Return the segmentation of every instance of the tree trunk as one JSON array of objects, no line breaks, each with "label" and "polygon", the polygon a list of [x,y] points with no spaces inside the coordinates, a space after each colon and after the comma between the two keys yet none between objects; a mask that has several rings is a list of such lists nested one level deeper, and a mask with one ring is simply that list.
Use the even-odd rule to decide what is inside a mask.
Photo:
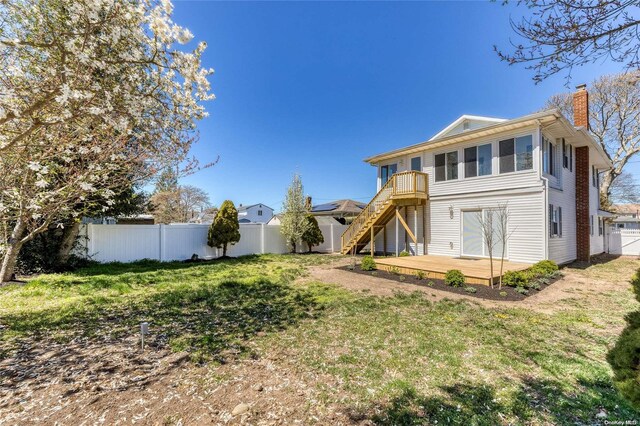
[{"label": "tree trunk", "polygon": [[295,254],[296,252],[296,243],[295,241],[291,241],[292,246],[292,250],[291,253]]},{"label": "tree trunk", "polygon": [[312,245],[310,244],[308,244],[308,253],[311,253],[312,251]]},{"label": "tree trunk", "polygon": [[227,243],[224,243],[223,246],[223,257],[226,257],[227,253]]},{"label": "tree trunk", "polygon": [[80,226],[80,221],[74,221],[72,225],[65,228],[63,233],[63,237],[61,243],[58,255],[58,261],[62,264],[66,264],[68,261],[74,244],[79,234]]},{"label": "tree trunk", "polygon": [[501,290],[502,282],[503,268],[504,262],[504,258],[505,252],[504,254],[506,243],[506,241],[503,241],[502,246],[501,260],[500,267],[499,290],[500,288]]},{"label": "tree trunk", "polygon": [[492,252],[489,253],[490,261],[490,282],[492,290],[494,288],[493,273],[493,259]]},{"label": "tree trunk", "polygon": [[23,244],[21,240],[26,227],[22,219],[18,219],[13,229],[5,250],[0,268],[0,283],[11,281],[13,277],[18,255]]},{"label": "tree trunk", "polygon": [[600,207],[608,208],[611,204],[611,200],[609,199],[610,195],[610,189],[613,182],[617,176],[613,170],[608,170],[601,175],[601,179],[599,191],[600,191]]}]

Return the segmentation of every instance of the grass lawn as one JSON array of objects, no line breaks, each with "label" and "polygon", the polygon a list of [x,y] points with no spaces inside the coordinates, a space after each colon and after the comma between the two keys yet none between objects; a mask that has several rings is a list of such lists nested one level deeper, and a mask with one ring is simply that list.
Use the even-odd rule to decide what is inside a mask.
[{"label": "grass lawn", "polygon": [[[242,365],[246,360],[275,359],[278,366],[300,377],[313,376],[312,390],[298,401],[308,415],[304,422],[327,423],[338,416],[343,423],[386,424],[604,424],[604,420],[640,420],[640,416],[612,389],[610,369],[604,358],[624,325],[624,314],[639,308],[625,282],[640,265],[639,261],[622,259],[570,271],[572,280],[583,280],[587,285],[573,287],[553,309],[534,309],[517,304],[487,308],[472,302],[445,300],[431,301],[424,292],[399,293],[392,297],[379,297],[306,278],[308,266],[331,263],[338,257],[317,255],[299,256],[260,255],[219,262],[196,264],[143,262],[127,265],[100,265],[68,274],[39,276],[26,284],[0,287],[0,357],[8,364],[19,358],[25,349],[82,340],[87,348],[100,342],[133,342],[140,321],[151,322],[150,350],[187,351],[194,367],[205,364],[217,384],[231,379],[220,373],[224,367]],[[7,396],[17,388],[21,379],[14,374],[0,389]],[[0,404],[0,416],[15,409],[12,404]],[[587,283],[609,282],[605,292]],[[254,423],[269,410],[254,413]],[[176,411],[169,419],[179,419],[182,413]],[[200,386],[211,386],[206,379]]]}]

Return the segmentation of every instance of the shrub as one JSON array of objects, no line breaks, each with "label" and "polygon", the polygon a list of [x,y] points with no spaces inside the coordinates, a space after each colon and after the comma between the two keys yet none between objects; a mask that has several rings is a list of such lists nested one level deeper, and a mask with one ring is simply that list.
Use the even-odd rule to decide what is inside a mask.
[{"label": "shrub", "polygon": [[362,260],[361,265],[361,269],[364,271],[371,271],[376,269],[376,264],[374,260],[371,256],[365,256]]},{"label": "shrub", "polygon": [[406,276],[402,275],[400,277],[399,275],[399,280],[403,282],[406,280]]},{"label": "shrub", "polygon": [[533,265],[530,269],[533,272],[538,276],[542,276],[551,275],[558,271],[558,266],[555,262],[548,260],[543,260]]},{"label": "shrub", "polygon": [[524,295],[528,295],[529,291],[526,288],[522,287],[516,287],[515,290],[518,293]]},{"label": "shrub", "polygon": [[505,297],[507,296],[507,292],[506,291],[502,291],[498,294],[500,294],[500,296]]},{"label": "shrub", "polygon": [[427,284],[429,287],[433,287],[435,285],[434,281],[430,280],[427,283]]},{"label": "shrub", "polygon": [[313,246],[317,246],[324,243],[324,238],[322,232],[319,227],[317,220],[313,215],[307,215],[306,220],[306,228],[301,237],[302,241],[307,244],[308,248],[308,252],[311,253]]},{"label": "shrub", "polygon": [[225,200],[222,204],[219,210],[209,228],[207,242],[210,247],[223,248],[223,253],[222,257],[226,257],[227,253],[227,248],[229,244],[233,245],[240,241],[241,235],[239,229],[238,213],[233,202],[229,200]]},{"label": "shrub", "polygon": [[477,292],[477,289],[474,287],[468,286],[464,288],[464,291],[468,293],[472,293],[472,294]]},{"label": "shrub", "polygon": [[465,278],[460,270],[454,269],[455,270],[450,270],[446,272],[445,277],[445,284],[449,286],[458,287],[462,287],[465,282]]},{"label": "shrub", "polygon": [[[627,326],[623,331],[612,349],[607,355],[607,359],[614,373],[613,381],[615,386],[623,397],[627,399],[635,408],[640,409],[640,375],[638,372],[640,369],[640,359],[637,354],[640,353],[640,310],[626,315]],[[636,299],[640,301],[640,268],[631,280]]]},{"label": "shrub", "polygon": [[423,280],[425,279],[427,275],[424,271],[419,270],[417,271],[416,271],[415,275],[418,280]]},{"label": "shrub", "polygon": [[529,279],[526,273],[522,271],[508,271],[503,275],[502,282],[505,286],[518,287],[524,287],[528,284]]},{"label": "shrub", "polygon": [[390,268],[389,266],[388,272],[394,275],[399,275],[400,273],[400,272],[399,268],[395,266],[391,266]]},{"label": "shrub", "polygon": [[534,281],[530,282],[527,288],[530,289],[536,290],[540,290],[541,287],[539,281]]},{"label": "shrub", "polygon": [[408,251],[404,250],[399,253],[399,257],[406,257],[410,256],[410,253]]}]

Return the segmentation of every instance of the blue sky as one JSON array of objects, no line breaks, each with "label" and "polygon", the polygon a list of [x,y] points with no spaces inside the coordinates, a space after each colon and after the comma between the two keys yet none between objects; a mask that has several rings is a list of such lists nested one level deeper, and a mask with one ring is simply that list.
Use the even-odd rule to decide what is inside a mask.
[{"label": "blue sky", "polygon": [[[229,198],[237,204],[265,203],[278,211],[293,173],[301,174],[306,193],[317,203],[347,197],[367,202],[375,193],[375,169],[361,161],[369,155],[424,141],[461,115],[468,114],[512,118],[538,110],[551,94],[568,90],[562,76],[534,85],[530,72],[522,66],[507,66],[493,51],[493,45],[507,47],[512,33],[508,18],[519,18],[527,10],[495,2],[249,2],[175,1],[175,20],[195,33],[195,41],[204,40],[209,44],[202,61],[216,71],[210,80],[217,99],[207,105],[210,117],[199,123],[200,140],[191,150],[203,163],[221,156],[218,165],[181,180],[207,190],[215,206]],[[605,63],[576,69],[571,85],[588,82],[602,74],[620,71],[619,66]]]}]

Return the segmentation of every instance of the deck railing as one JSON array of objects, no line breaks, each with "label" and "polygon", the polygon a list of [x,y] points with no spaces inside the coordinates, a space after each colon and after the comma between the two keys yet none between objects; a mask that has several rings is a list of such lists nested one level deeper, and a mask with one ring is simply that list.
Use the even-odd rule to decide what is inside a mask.
[{"label": "deck railing", "polygon": [[415,171],[409,171],[393,174],[377,194],[367,205],[342,235],[342,248],[344,249],[353,239],[358,237],[362,230],[366,227],[370,220],[377,216],[385,207],[388,202],[395,196],[400,196],[404,198],[419,194],[426,194],[428,186],[428,175],[424,173]]}]

